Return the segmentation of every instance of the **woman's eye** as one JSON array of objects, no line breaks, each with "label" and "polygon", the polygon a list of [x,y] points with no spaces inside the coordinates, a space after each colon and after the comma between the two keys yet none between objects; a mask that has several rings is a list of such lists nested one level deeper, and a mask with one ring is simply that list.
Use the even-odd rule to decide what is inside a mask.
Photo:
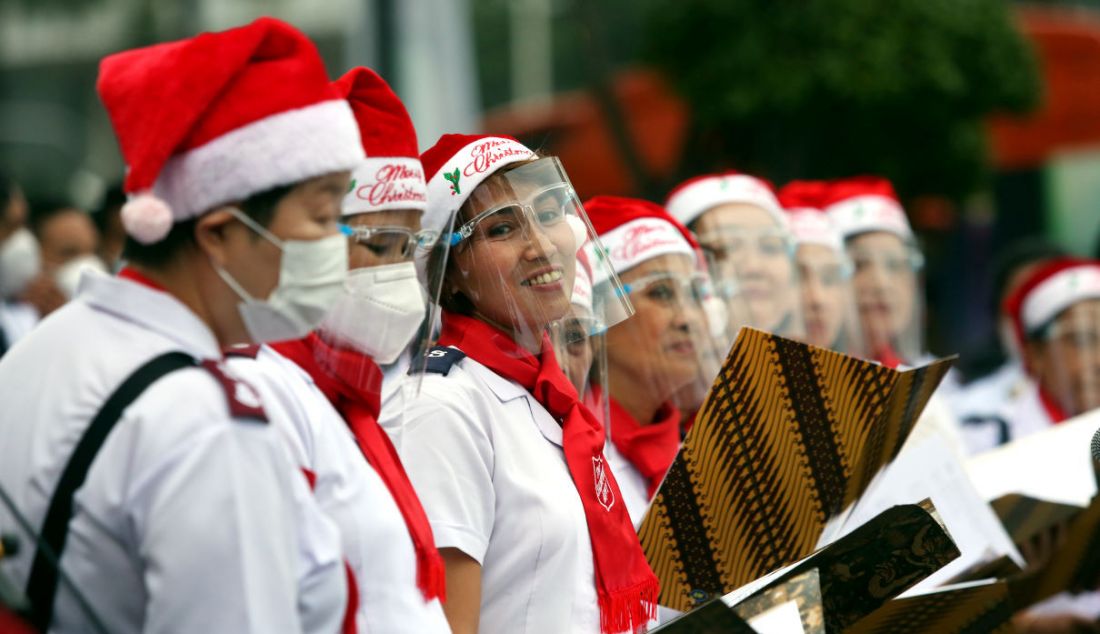
[{"label": "woman's eye", "polygon": [[502,221],[495,223],[486,230],[486,235],[491,238],[507,237],[514,231],[514,227],[512,223],[507,221]]},{"label": "woman's eye", "polygon": [[542,209],[536,212],[539,223],[544,226],[555,224],[565,217],[561,209]]},{"label": "woman's eye", "polygon": [[763,254],[770,256],[784,255],[787,250],[786,243],[780,238],[763,239],[760,243],[760,249]]},{"label": "woman's eye", "polygon": [[675,298],[675,291],[669,283],[662,283],[651,284],[647,289],[646,296],[653,300],[664,301],[669,301]]}]

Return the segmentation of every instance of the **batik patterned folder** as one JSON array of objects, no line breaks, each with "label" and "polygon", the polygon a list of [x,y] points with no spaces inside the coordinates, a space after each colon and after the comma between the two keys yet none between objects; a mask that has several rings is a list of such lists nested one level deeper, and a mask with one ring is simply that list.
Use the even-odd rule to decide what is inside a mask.
[{"label": "batik patterned folder", "polygon": [[991,582],[979,585],[954,588],[949,587],[918,596],[893,600],[846,630],[846,634],[1007,634],[1014,631],[1010,622],[1013,610],[1006,584],[1002,582]]},{"label": "batik patterned folder", "polygon": [[661,582],[661,604],[682,611],[732,590],[813,552],[827,522],[858,498],[881,468],[897,454],[931,395],[952,364],[951,359],[903,372],[745,327],[741,331],[644,520],[639,533],[645,554]]}]

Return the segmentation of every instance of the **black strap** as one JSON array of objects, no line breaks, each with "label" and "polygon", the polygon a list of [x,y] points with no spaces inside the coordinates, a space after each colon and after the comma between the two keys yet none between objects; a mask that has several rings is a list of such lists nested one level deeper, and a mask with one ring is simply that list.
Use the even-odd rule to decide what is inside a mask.
[{"label": "black strap", "polygon": [[36,551],[26,588],[26,595],[31,605],[31,623],[44,633],[49,630],[58,581],[58,567],[67,538],[72,511],[74,493],[82,486],[92,462],[125,409],[154,382],[172,371],[196,365],[196,359],[182,352],[168,352],[152,359],[133,372],[105,402],[84,433],[65,467],[52,497],[40,532],[42,541]]}]

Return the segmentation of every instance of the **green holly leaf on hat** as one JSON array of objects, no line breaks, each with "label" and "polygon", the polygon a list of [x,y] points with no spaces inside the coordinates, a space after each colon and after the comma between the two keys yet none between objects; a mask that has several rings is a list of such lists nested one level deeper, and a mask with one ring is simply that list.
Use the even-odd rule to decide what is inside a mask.
[{"label": "green holly leaf on hat", "polygon": [[355,190],[357,183],[356,179],[352,179],[349,184],[349,185],[348,189],[346,193],[350,193]]},{"label": "green holly leaf on hat", "polygon": [[451,187],[452,195],[457,195],[461,193],[459,185],[459,181],[461,174],[459,169],[456,167],[452,173],[444,173],[443,177],[451,183]]}]

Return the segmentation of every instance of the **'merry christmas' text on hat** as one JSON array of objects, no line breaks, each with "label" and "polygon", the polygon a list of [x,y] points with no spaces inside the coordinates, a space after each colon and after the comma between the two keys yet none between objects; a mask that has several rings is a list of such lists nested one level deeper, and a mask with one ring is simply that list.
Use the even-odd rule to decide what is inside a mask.
[{"label": "'merry christmas' text on hat", "polygon": [[773,191],[773,187],[768,181],[745,174],[731,171],[723,173],[699,176],[688,180],[678,186],[671,192],[665,205],[669,214],[685,225],[689,225],[705,212],[719,205],[738,203],[755,205],[768,212],[781,225],[785,225],[785,219]]},{"label": "'merry christmas' text on hat", "polygon": [[1065,310],[1078,302],[1089,299],[1100,299],[1100,261],[1077,258],[1058,258],[1043,265],[1028,276],[1017,290],[1004,301],[1003,312],[1013,320],[1018,339],[1022,345],[1028,336],[1043,327]]},{"label": "'merry christmas' text on hat", "polygon": [[797,245],[814,244],[827,247],[839,252],[843,251],[843,241],[839,232],[829,217],[821,207],[828,185],[825,181],[792,181],[779,190],[777,197],[788,217],[788,225]]},{"label": "'merry christmas' text on hat", "polygon": [[243,199],[260,192],[330,173],[354,168],[364,158],[350,106],[330,84],[321,59],[312,42],[294,27],[272,18],[261,18],[246,26],[110,55],[101,62],[97,89],[113,125],[128,169],[123,189],[134,197],[123,207],[122,220],[128,234],[147,245],[165,238],[173,223],[196,217],[218,205]]},{"label": "'merry christmas' text on hat", "polygon": [[348,100],[358,124],[362,146],[368,158],[353,170],[351,186],[342,203],[343,215],[399,209],[425,210],[427,206],[427,190],[419,154],[416,133],[411,119],[402,103],[386,82],[371,69],[357,66],[334,83],[337,92]]},{"label": "'merry christmas' text on hat", "polygon": [[880,231],[892,233],[907,241],[913,240],[913,233],[903,208],[890,182],[884,178],[873,176],[861,176],[831,182],[822,200],[821,206],[829,215],[834,224],[845,239],[867,232]]},{"label": "'merry christmas' text on hat", "polygon": [[420,155],[427,181],[428,205],[421,224],[426,229],[441,231],[447,226],[452,216],[462,205],[477,186],[496,171],[508,165],[537,158],[535,153],[513,138],[504,136],[445,134],[430,148]]},{"label": "'merry christmas' text on hat", "polygon": [[610,196],[597,196],[583,204],[595,231],[599,234],[612,270],[616,273],[622,273],[647,260],[666,254],[682,254],[696,259],[698,246],[688,230],[660,206],[644,200]]}]

